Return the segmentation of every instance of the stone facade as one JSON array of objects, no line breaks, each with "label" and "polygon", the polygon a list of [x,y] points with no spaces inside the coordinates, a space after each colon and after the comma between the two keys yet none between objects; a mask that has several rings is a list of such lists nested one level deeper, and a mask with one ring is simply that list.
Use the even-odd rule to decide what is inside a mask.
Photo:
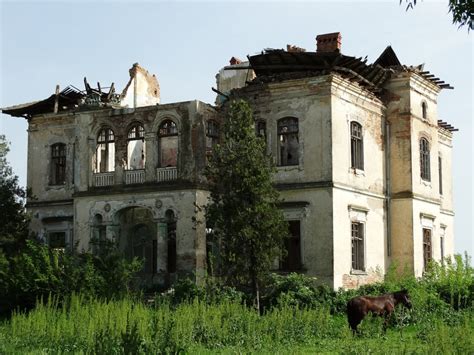
[{"label": "stone facade", "polygon": [[268,153],[273,155],[277,170],[274,180],[283,200],[281,207],[290,225],[286,260],[275,261],[275,270],[303,272],[335,288],[351,288],[382,279],[392,261],[420,277],[429,259],[439,260],[453,253],[453,217],[451,163],[453,128],[437,118],[437,95],[446,85],[432,79],[422,67],[403,67],[389,47],[373,65],[341,54],[341,36],[337,33],[317,37],[322,41],[315,53],[289,46],[286,51],[268,51],[243,62],[235,58],[217,74],[217,107],[195,101],[159,105],[159,86],[155,77],[136,65],[130,71],[131,78],[121,97],[120,108],[105,103],[100,107],[77,106],[54,112],[39,112],[27,106],[6,108],[4,112],[29,118],[28,183],[36,199],[29,199],[27,207],[32,214],[31,228],[47,243],[90,250],[92,241],[104,239],[115,240],[127,256],[139,256],[145,259],[143,277],[147,282],[168,283],[181,274],[202,276],[206,269],[206,232],[202,206],[207,203],[208,194],[203,176],[207,153],[219,139],[219,129],[231,99],[245,99],[253,108],[257,133],[265,137]]}]

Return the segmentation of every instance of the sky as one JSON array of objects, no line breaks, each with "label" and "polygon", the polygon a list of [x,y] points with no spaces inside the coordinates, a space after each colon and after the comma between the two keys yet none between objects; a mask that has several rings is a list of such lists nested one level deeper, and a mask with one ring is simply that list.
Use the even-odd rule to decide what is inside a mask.
[{"label": "sky", "polygon": [[[234,56],[241,58],[261,52],[265,48],[285,48],[288,43],[314,51],[316,35],[331,32],[342,32],[342,53],[351,56],[362,57],[368,56],[368,63],[373,62],[387,45],[391,45],[401,62],[408,65],[426,64],[424,68],[453,86],[455,90],[442,90],[438,102],[438,116],[460,130],[454,133],[453,172],[455,214],[455,252],[474,254],[473,233],[473,80],[473,33],[453,25],[447,6],[448,1],[419,1],[413,10],[406,11],[406,4],[399,5],[399,0],[361,1],[251,1],[206,1],[35,1],[24,2],[0,0],[0,108],[46,98],[53,93],[57,83],[62,89],[71,84],[82,89],[84,76],[92,83],[100,82],[102,86],[109,86],[113,81],[118,91],[122,90],[129,78],[128,69],[136,62],[158,77],[161,90],[161,102],[166,103],[198,99],[210,103],[214,103],[215,74]],[[26,185],[27,125],[25,120],[1,114],[0,120],[0,134],[5,134],[12,145],[8,158],[22,185]]]}]

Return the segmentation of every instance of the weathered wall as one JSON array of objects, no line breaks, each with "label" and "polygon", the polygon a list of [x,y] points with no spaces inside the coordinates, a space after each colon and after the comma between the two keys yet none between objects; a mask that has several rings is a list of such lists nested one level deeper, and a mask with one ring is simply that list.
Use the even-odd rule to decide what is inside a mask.
[{"label": "weathered wall", "polygon": [[[386,255],[385,240],[386,236],[385,229],[385,216],[383,196],[377,197],[368,193],[364,193],[356,190],[349,191],[347,189],[333,188],[333,240],[334,246],[333,259],[337,260],[334,264],[334,289],[341,287],[348,288],[354,288],[364,284],[381,280],[385,272]],[[364,252],[365,270],[361,271],[352,269],[352,259],[351,222],[363,223],[364,227]]]},{"label": "weathered wall", "polygon": [[155,75],[150,73],[136,63],[135,63],[129,71],[130,73],[130,79],[122,93],[121,106],[133,108],[155,105],[160,103],[160,89],[158,81]]}]

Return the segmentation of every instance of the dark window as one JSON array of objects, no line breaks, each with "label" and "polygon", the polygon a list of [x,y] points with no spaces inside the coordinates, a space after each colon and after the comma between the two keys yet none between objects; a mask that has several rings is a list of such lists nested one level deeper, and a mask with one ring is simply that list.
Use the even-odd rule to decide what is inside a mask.
[{"label": "dark window", "polygon": [[429,263],[432,259],[432,248],[431,233],[431,229],[423,228],[423,266],[425,271]]},{"label": "dark window", "polygon": [[280,270],[285,271],[293,271],[300,270],[302,266],[301,259],[300,231],[300,221],[292,220],[294,221],[288,221],[289,227],[289,234],[286,239],[285,237],[284,246],[286,253],[285,257],[281,259],[280,266]]},{"label": "dark window", "polygon": [[278,138],[279,159],[278,164],[280,166],[284,166],[299,165],[299,139],[298,134],[299,130],[298,123],[298,118],[284,118],[279,120],[277,128]]},{"label": "dark window", "polygon": [[421,138],[419,143],[420,155],[420,170],[421,177],[423,180],[430,181],[430,154],[429,143],[427,139],[423,138]]},{"label": "dark window", "polygon": [[207,120],[206,135],[206,144],[207,152],[209,152],[212,150],[213,146],[219,143],[219,134],[220,136],[219,126],[216,121],[210,120],[208,122]]},{"label": "dark window", "polygon": [[61,143],[56,143],[51,148],[51,177],[50,181],[51,185],[61,185],[65,184],[66,180],[66,145]]},{"label": "dark window", "polygon": [[167,229],[167,251],[168,255],[167,260],[167,269],[169,273],[176,273],[176,220],[174,214],[171,210],[166,211]]},{"label": "dark window", "polygon": [[176,123],[170,120],[165,120],[160,126],[158,134],[159,144],[159,167],[174,167],[177,165],[178,145],[178,132],[177,128]]},{"label": "dark window", "polygon": [[439,181],[439,191],[440,195],[443,195],[443,191],[442,176],[442,159],[439,155],[438,159],[438,163]]},{"label": "dark window", "polygon": [[427,104],[424,102],[422,102],[422,117],[423,119],[427,119]]},{"label": "dark window", "polygon": [[359,222],[352,222],[351,225],[352,254],[352,270],[358,270],[363,271],[365,270],[364,253],[364,224]]},{"label": "dark window", "polygon": [[52,232],[48,233],[48,240],[50,248],[55,249],[60,249],[64,250],[66,247],[66,233],[64,232]]},{"label": "dark window", "polygon": [[141,169],[145,169],[145,152],[144,131],[144,127],[140,124],[136,124],[128,131],[127,146],[127,168],[130,170]]},{"label": "dark window", "polygon": [[355,169],[362,170],[364,169],[363,144],[362,131],[362,127],[359,123],[355,122],[351,122],[351,167]]},{"label": "dark window", "polygon": [[266,140],[266,123],[263,121],[257,121],[256,126],[256,132],[257,136],[261,137]]},{"label": "dark window", "polygon": [[445,258],[444,251],[444,230],[443,228],[443,233],[440,237],[440,250],[441,262],[444,266],[444,256]]},{"label": "dark window", "polygon": [[114,171],[115,165],[115,147],[114,132],[109,128],[105,128],[100,131],[98,135],[97,141],[96,156],[96,163],[95,172],[98,173],[109,172]]}]

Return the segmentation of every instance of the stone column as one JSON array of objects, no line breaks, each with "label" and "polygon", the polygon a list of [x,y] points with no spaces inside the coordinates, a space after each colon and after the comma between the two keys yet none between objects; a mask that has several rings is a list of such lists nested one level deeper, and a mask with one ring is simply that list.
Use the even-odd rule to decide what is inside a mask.
[{"label": "stone column", "polygon": [[167,271],[168,252],[167,235],[167,224],[163,221],[158,221],[157,226],[157,273],[162,275],[166,275]]},{"label": "stone column", "polygon": [[154,182],[156,179],[156,169],[158,162],[157,134],[156,132],[152,132],[145,135],[145,150],[146,154],[145,171],[145,182]]}]

